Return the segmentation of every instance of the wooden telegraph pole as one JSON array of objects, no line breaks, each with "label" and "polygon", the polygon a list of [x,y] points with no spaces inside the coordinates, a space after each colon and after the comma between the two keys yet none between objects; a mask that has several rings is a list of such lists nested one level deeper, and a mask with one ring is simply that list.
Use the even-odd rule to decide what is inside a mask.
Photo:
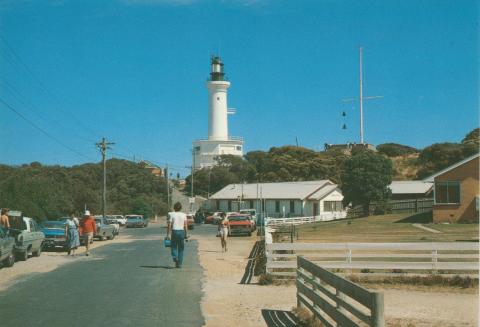
[{"label": "wooden telegraph pole", "polygon": [[116,143],[108,142],[106,141],[105,137],[103,137],[101,142],[95,144],[99,148],[102,155],[103,171],[103,185],[102,206],[102,214],[104,218],[106,215],[106,151],[107,149],[111,149],[110,145],[114,145]]}]

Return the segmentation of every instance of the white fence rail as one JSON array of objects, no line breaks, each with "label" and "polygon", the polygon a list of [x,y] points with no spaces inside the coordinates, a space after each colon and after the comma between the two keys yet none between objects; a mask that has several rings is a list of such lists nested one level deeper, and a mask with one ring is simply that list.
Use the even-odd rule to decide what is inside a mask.
[{"label": "white fence rail", "polygon": [[277,218],[267,217],[265,220],[265,225],[272,227],[286,225],[298,225],[307,223],[311,223],[325,221],[329,221],[333,220],[346,218],[347,214],[346,212],[327,212],[316,216],[300,217],[295,217]]},{"label": "white fence rail", "polygon": [[266,267],[267,273],[278,276],[295,276],[295,271],[297,267],[297,256],[301,255],[324,268],[345,270],[351,273],[360,273],[405,274],[409,273],[422,274],[436,273],[441,274],[456,274],[474,276],[478,276],[479,268],[479,244],[475,242],[390,243],[271,243],[271,237],[266,238],[266,254],[267,260]]}]

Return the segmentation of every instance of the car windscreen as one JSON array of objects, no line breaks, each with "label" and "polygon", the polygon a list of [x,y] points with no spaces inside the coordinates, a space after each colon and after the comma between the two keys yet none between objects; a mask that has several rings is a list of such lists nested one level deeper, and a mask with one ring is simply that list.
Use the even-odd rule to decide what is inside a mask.
[{"label": "car windscreen", "polygon": [[241,213],[252,215],[256,214],[255,213],[252,209],[252,211],[248,210],[241,210]]},{"label": "car windscreen", "polygon": [[43,222],[42,225],[43,228],[65,228],[65,223],[60,221],[45,221],[47,222]]},{"label": "car windscreen", "polygon": [[227,219],[230,221],[247,221],[249,220],[248,217],[244,216],[231,216]]},{"label": "car windscreen", "polygon": [[135,216],[131,217],[128,217],[127,220],[138,220],[143,219],[139,216]]}]

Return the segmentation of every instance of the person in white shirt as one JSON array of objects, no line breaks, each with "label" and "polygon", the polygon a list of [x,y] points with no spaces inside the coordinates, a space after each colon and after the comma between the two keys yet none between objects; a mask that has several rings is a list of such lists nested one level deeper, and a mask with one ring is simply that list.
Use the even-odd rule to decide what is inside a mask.
[{"label": "person in white shirt", "polygon": [[187,218],[186,214],[180,211],[182,208],[181,204],[178,202],[174,204],[174,212],[169,213],[170,220],[169,220],[167,232],[167,238],[171,239],[171,252],[173,260],[177,268],[181,268],[183,262],[184,242],[187,237]]}]

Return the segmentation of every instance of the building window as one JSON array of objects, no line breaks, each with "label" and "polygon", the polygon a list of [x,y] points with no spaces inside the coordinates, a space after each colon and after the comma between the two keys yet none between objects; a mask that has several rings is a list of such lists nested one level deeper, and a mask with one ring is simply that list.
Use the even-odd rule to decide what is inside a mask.
[{"label": "building window", "polygon": [[219,99],[221,98],[217,97],[217,101],[221,100]]},{"label": "building window", "polygon": [[216,200],[216,210],[220,210],[220,200]]},{"label": "building window", "polygon": [[341,201],[324,201],[324,212],[333,212],[342,211],[343,208],[342,203]]},{"label": "building window", "polygon": [[242,151],[242,147],[240,146],[236,146],[236,150],[238,151]]},{"label": "building window", "polygon": [[295,201],[291,200],[290,203],[290,213],[295,213]]},{"label": "building window", "polygon": [[280,212],[280,201],[275,201],[275,212],[278,213]]},{"label": "building window", "polygon": [[249,207],[250,209],[254,208],[254,201],[253,200],[249,200]]},{"label": "building window", "polygon": [[232,201],[230,200],[228,200],[228,211],[231,212],[232,210]]},{"label": "building window", "polygon": [[444,182],[435,182],[435,204],[460,204],[460,182],[456,181],[448,181]]}]

